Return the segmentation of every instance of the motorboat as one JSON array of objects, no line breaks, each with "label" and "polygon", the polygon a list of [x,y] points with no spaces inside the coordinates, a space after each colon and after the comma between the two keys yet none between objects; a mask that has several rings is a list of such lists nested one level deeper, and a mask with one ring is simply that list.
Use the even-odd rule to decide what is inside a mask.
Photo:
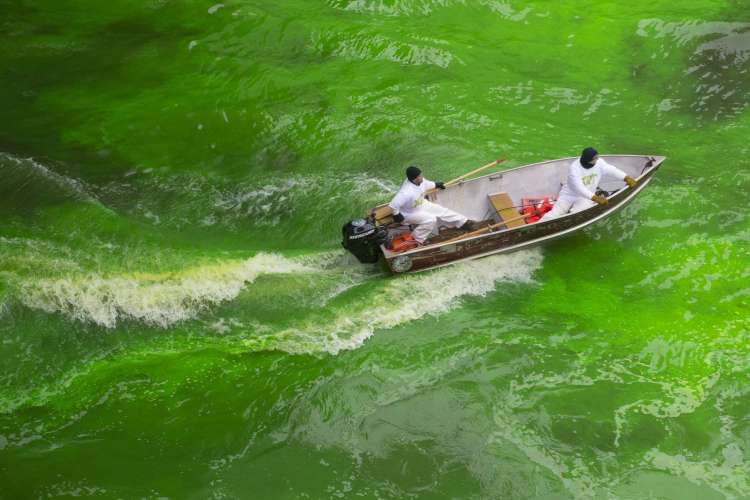
[{"label": "motorboat", "polygon": [[636,180],[637,184],[631,188],[621,181],[602,179],[599,193],[608,199],[607,205],[595,204],[589,208],[555,218],[541,220],[536,210],[542,203],[549,208],[559,192],[574,158],[565,158],[530,164],[469,179],[459,178],[458,182],[446,183],[446,189],[427,192],[425,198],[462,214],[480,223],[469,232],[447,227],[436,232],[422,245],[408,244],[411,227],[394,222],[389,205],[380,205],[368,211],[365,218],[350,221],[343,228],[343,245],[362,262],[382,262],[392,274],[411,273],[440,267],[467,260],[524,249],[575,233],[610,216],[628,204],[645,189],[666,157],[643,155],[601,155],[605,160]]}]

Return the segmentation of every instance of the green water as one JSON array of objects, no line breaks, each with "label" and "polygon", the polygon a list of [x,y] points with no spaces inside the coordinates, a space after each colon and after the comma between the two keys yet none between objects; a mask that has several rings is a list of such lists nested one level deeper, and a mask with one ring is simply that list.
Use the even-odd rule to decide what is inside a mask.
[{"label": "green water", "polygon": [[[491,0],[380,0],[172,2],[0,0],[0,498],[206,498],[750,498],[750,227],[745,196],[750,188],[750,4],[745,1],[523,2]],[[575,155],[590,144],[606,154],[659,154],[669,158],[643,193],[625,210],[584,232],[538,249],[488,258],[417,275],[389,278],[345,255],[339,244],[341,224],[392,195],[409,163],[420,164],[430,179],[448,180],[500,156],[507,167]]]}]

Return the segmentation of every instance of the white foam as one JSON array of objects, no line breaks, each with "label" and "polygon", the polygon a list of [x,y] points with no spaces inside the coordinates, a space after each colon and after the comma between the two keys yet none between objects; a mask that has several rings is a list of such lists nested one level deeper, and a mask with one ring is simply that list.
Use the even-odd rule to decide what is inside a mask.
[{"label": "white foam", "polygon": [[[542,253],[539,248],[506,255],[494,256],[458,264],[422,274],[402,276],[385,281],[385,286],[373,289],[371,296],[354,305],[340,308],[334,321],[326,320],[286,330],[261,341],[265,345],[296,353],[323,352],[334,354],[359,347],[378,329],[392,328],[431,315],[447,312],[459,304],[460,298],[470,296],[483,296],[495,290],[498,282],[530,282],[535,271],[541,266]],[[258,340],[249,340],[247,345],[254,347],[258,345]]]},{"label": "white foam", "polygon": [[337,56],[353,60],[384,60],[406,65],[412,65],[416,66],[429,65],[447,68],[454,62],[465,66],[463,61],[452,53],[444,48],[432,46],[424,41],[420,44],[403,42],[390,39],[381,35],[358,34],[348,35],[325,33],[320,33],[313,39],[313,50],[323,53],[330,53]]},{"label": "white foam", "polygon": [[750,465],[743,459],[736,443],[730,443],[722,449],[723,462],[706,460],[694,459],[688,455],[672,455],[657,449],[652,449],[645,454],[645,462],[655,468],[684,478],[696,485],[705,485],[720,493],[727,499],[746,498],[747,493],[750,489]]},{"label": "white foam", "polygon": [[[335,213],[342,210],[342,204],[371,206],[387,199],[398,187],[395,183],[364,174],[330,174],[321,176],[291,175],[281,179],[257,180],[218,185],[198,176],[180,175],[144,179],[144,189],[157,192],[156,196],[141,200],[131,208],[135,212],[157,224],[181,227],[199,224],[208,226],[215,225],[234,228],[252,221],[254,226],[275,226],[286,220],[309,220],[310,215],[306,207],[317,206],[316,213]],[[164,197],[175,198],[181,201],[165,212],[161,205]],[[159,213],[158,219],[153,213]]]},{"label": "white foam", "polygon": [[31,158],[18,158],[6,153],[0,152],[0,160],[11,164],[18,168],[23,174],[31,176],[38,176],[47,180],[62,189],[75,198],[81,201],[86,201],[93,202],[97,200],[93,195],[89,193],[85,185],[80,181],[57,173]]},{"label": "white foam", "polygon": [[548,444],[545,437],[526,427],[514,415],[516,411],[514,405],[504,402],[497,405],[494,410],[494,430],[488,437],[487,446],[491,449],[507,449],[509,443],[516,447],[529,461],[548,471],[556,477],[573,498],[600,498],[600,486],[597,482],[596,476],[580,456],[567,456]]},{"label": "white foam", "polygon": [[[327,0],[328,5],[334,8],[352,12],[383,15],[388,16],[425,16],[446,8],[450,8],[456,5],[464,5],[466,0],[349,0],[345,1],[337,0]],[[499,15],[505,19],[513,21],[523,21],[532,10],[530,6],[518,13],[509,2],[500,0],[477,0],[476,3],[486,7],[492,12]]]},{"label": "white foam", "polygon": [[344,251],[326,252],[294,258],[262,253],[248,259],[208,264],[173,273],[139,273],[111,276],[81,274],[18,284],[20,300],[27,306],[112,328],[123,320],[134,320],[165,328],[178,322],[194,318],[210,306],[236,298],[247,285],[263,274],[324,273],[314,284],[317,307],[325,307],[329,301],[366,282],[371,288],[367,297],[352,304],[337,306],[333,320],[329,314],[317,315],[281,332],[272,328],[245,342],[252,347],[277,348],[292,353],[325,352],[334,354],[359,347],[377,330],[391,328],[431,315],[441,314],[458,305],[462,297],[484,295],[495,290],[499,281],[529,282],[543,260],[541,251],[537,249],[461,263],[430,272],[387,279],[371,267],[347,263]]},{"label": "white foam", "polygon": [[213,14],[215,13],[220,9],[225,7],[225,5],[221,3],[218,3],[209,8],[207,12],[212,15]]},{"label": "white foam", "polygon": [[235,298],[247,284],[263,274],[276,274],[315,271],[310,267],[274,254],[262,253],[246,260],[225,262],[200,266],[176,273],[147,274],[143,273],[110,277],[91,275],[39,281],[22,285],[21,290],[22,302],[28,306],[52,313],[63,313],[74,319],[93,322],[112,329],[121,319],[133,319],[163,327],[194,317],[208,306]]}]

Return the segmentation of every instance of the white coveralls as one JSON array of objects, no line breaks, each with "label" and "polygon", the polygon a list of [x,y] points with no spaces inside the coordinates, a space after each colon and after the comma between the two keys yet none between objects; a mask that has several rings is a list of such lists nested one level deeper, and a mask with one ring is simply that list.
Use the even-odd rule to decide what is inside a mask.
[{"label": "white coveralls", "polygon": [[424,179],[419,186],[406,179],[397,193],[389,204],[395,214],[403,214],[405,223],[416,225],[412,235],[417,242],[423,243],[439,224],[450,227],[459,227],[466,223],[467,218],[456,212],[424,199],[424,193],[436,187],[435,183]]},{"label": "white coveralls", "polygon": [[622,181],[627,174],[600,158],[593,167],[586,169],[580,164],[580,159],[576,159],[571,163],[566,181],[561,190],[557,201],[552,210],[548,212],[540,219],[541,221],[553,219],[569,213],[577,212],[590,207],[596,203],[591,200],[595,193],[602,177],[611,177]]}]

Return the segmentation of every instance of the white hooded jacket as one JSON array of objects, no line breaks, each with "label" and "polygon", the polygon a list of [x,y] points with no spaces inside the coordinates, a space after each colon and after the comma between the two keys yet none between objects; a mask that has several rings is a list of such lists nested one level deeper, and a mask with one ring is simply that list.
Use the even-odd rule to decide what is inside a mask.
[{"label": "white hooded jacket", "polygon": [[597,162],[593,167],[586,169],[581,165],[580,159],[576,159],[570,164],[569,171],[566,181],[561,190],[560,197],[573,198],[582,197],[590,200],[595,194],[602,177],[609,177],[619,180],[624,180],[626,174],[600,157]]},{"label": "white hooded jacket", "polygon": [[406,217],[419,212],[420,208],[424,201],[424,193],[435,188],[436,183],[423,178],[422,183],[418,186],[406,179],[399,190],[389,204],[392,210],[394,215],[398,214],[402,214]]}]

